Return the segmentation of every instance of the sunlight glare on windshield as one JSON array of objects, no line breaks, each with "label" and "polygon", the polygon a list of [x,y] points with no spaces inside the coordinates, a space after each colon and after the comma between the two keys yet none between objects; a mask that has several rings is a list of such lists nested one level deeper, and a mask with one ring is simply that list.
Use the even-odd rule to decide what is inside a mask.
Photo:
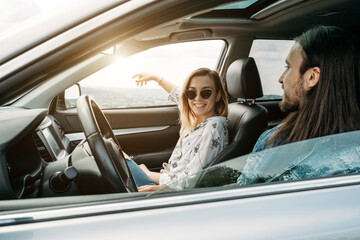
[{"label": "sunlight glare on windshield", "polygon": [[[136,74],[143,72],[149,72],[163,77],[180,86],[190,73],[196,69],[202,67],[207,67],[215,70],[216,68],[221,50],[224,46],[224,41],[220,40],[210,40],[208,41],[190,42],[188,43],[174,44],[153,48],[127,57],[121,57],[121,52],[119,59],[111,65],[86,78],[86,85],[96,86],[105,86],[103,85],[118,87],[133,88],[137,88],[135,81],[132,77]],[[152,81],[146,84],[146,88],[160,88],[156,82]]]},{"label": "sunlight glare on windshield", "polygon": [[34,17],[50,11],[64,5],[72,3],[74,1],[68,0],[55,1],[49,0],[10,0],[12,1],[4,0],[0,0],[1,5],[0,12],[0,32],[2,32],[15,28],[26,21]]}]

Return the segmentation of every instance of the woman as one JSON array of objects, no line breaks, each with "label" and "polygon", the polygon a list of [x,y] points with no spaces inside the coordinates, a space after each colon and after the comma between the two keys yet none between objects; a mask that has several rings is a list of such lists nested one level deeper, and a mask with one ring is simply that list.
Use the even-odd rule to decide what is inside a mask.
[{"label": "woman", "polygon": [[200,68],[191,73],[186,80],[182,91],[172,83],[158,76],[152,74],[146,73],[137,74],[132,78],[136,78],[137,84],[142,86],[149,81],[155,81],[169,93],[169,99],[177,103],[180,110],[180,120],[181,124],[180,137],[168,162],[163,164],[163,168],[160,172],[153,172],[149,170],[143,164],[139,166],[131,159],[127,160],[130,169],[137,185],[139,191],[153,191],[167,186],[176,189],[182,189],[191,185],[191,181],[186,177],[196,173],[208,166],[211,162],[224,148],[228,143],[227,116],[228,111],[227,96],[224,86],[217,72],[206,68]]}]

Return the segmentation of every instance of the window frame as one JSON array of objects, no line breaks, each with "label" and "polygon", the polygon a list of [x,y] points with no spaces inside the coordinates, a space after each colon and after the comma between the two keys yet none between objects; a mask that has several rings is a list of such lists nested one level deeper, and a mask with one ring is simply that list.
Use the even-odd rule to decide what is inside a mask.
[{"label": "window frame", "polygon": [[[140,54],[146,51],[151,51],[151,49],[165,47],[170,45],[188,43],[195,43],[206,41],[217,41],[223,46],[219,46],[219,51],[217,55],[214,59],[214,69],[219,71],[225,60],[228,49],[228,42],[223,39],[200,39],[202,40],[197,40],[182,42],[178,42],[170,44],[159,45],[148,48],[142,51],[136,52],[125,57],[131,57],[135,54]],[[101,106],[101,108],[106,110],[127,109],[135,109],[148,108],[171,107],[177,104],[169,101],[167,102],[169,103],[149,105],[129,106],[119,107]],[[73,108],[68,108],[63,104],[66,100],[63,93],[58,96],[57,110],[68,110]],[[89,75],[88,77],[114,64],[114,61],[112,63]],[[83,92],[83,87],[80,81],[86,80],[87,76],[86,78],[80,80],[77,84],[81,85],[80,86],[80,91]],[[164,91],[161,87],[153,89]],[[126,89],[123,87],[119,86],[119,89]],[[210,67],[209,65],[204,67]],[[169,58],[168,56],[164,59]],[[67,90],[67,89],[63,91],[65,92]],[[76,106],[72,107],[75,108]],[[138,88],[133,88],[136,89]]]}]

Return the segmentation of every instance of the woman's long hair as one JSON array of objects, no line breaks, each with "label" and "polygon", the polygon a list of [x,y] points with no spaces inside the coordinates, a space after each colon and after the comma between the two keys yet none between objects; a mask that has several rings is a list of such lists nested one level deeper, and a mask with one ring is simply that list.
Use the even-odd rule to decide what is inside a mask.
[{"label": "woman's long hair", "polygon": [[207,68],[199,68],[192,72],[185,81],[183,87],[182,92],[180,97],[180,101],[182,106],[180,113],[180,124],[181,122],[180,137],[187,133],[191,131],[199,123],[196,115],[191,109],[189,105],[188,100],[185,95],[185,90],[188,90],[190,84],[193,78],[199,76],[208,76],[214,81],[215,85],[215,95],[220,91],[221,97],[215,104],[215,112],[217,116],[222,116],[227,117],[228,113],[228,100],[224,85],[217,71],[211,70]]},{"label": "woman's long hair", "polygon": [[347,32],[337,27],[319,26],[306,31],[294,40],[302,46],[303,56],[303,61],[299,71],[302,76],[309,69],[313,67],[320,67],[320,80],[311,90],[304,92],[299,106],[299,110],[291,113],[283,122],[274,135],[268,142],[269,145],[275,146],[284,142],[294,142],[322,136],[356,130],[360,129],[360,101],[359,56],[358,43],[354,36]]}]

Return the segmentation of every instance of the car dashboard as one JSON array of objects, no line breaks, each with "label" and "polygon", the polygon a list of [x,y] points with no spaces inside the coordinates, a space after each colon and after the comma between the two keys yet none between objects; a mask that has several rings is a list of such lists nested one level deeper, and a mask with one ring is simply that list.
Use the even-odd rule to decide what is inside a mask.
[{"label": "car dashboard", "polygon": [[55,162],[59,159],[68,158],[71,146],[70,142],[64,135],[62,130],[54,118],[47,114],[47,109],[29,109],[9,107],[0,108],[0,125],[1,129],[0,144],[0,199],[11,199],[30,198],[37,197],[42,188],[40,186],[44,168],[51,162]]}]

